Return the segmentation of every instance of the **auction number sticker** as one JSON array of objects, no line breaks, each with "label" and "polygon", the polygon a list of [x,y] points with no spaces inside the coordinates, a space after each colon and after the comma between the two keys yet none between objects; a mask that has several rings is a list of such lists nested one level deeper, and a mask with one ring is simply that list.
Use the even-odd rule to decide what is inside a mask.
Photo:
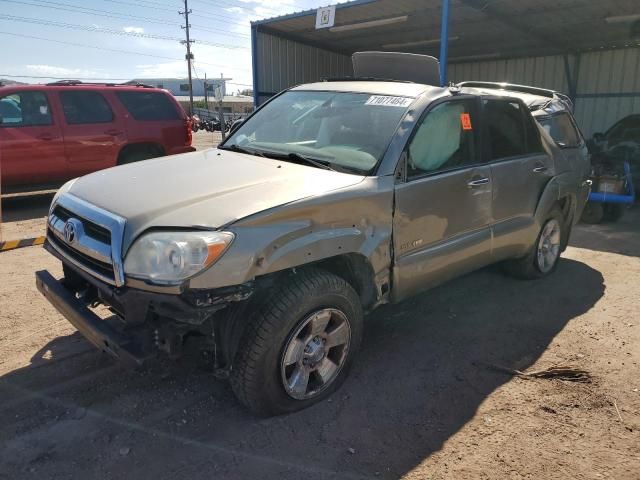
[{"label": "auction number sticker", "polygon": [[413,99],[412,98],[392,96],[387,96],[371,95],[365,103],[365,105],[382,106],[407,107],[410,105]]}]

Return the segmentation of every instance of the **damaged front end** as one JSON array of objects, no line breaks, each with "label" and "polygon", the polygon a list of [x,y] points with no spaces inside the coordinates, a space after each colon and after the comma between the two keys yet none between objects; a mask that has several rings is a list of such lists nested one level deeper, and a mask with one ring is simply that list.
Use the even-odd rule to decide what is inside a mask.
[{"label": "damaged front end", "polygon": [[188,340],[197,348],[209,354],[215,369],[222,374],[227,369],[233,354],[232,331],[234,312],[242,311],[256,290],[255,282],[210,290],[186,290],[180,293],[161,293],[124,286],[118,287],[107,283],[64,261],[61,255],[46,242],[44,247],[63,262],[65,278],[58,280],[45,270],[36,273],[37,288],[60,313],[64,316],[95,346],[131,366],[141,366],[161,352],[173,358],[181,356]]}]

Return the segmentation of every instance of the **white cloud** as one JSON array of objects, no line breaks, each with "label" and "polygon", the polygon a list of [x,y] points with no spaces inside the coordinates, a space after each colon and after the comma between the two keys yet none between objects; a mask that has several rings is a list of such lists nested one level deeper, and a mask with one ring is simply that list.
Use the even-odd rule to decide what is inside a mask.
[{"label": "white cloud", "polygon": [[133,33],[140,34],[144,33],[144,28],[142,27],[131,26],[127,26],[122,28],[122,30],[127,33]]},{"label": "white cloud", "polygon": [[51,77],[93,77],[100,76],[103,78],[108,78],[101,73],[94,70],[78,68],[73,68],[61,67],[43,64],[32,64],[28,65],[25,65],[26,69],[30,72],[45,76],[47,75],[51,75]]}]

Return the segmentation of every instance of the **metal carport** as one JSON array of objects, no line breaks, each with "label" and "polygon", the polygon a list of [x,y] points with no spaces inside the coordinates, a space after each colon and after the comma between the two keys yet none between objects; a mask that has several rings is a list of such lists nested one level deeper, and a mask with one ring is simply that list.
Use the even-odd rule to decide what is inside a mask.
[{"label": "metal carport", "polygon": [[254,99],[258,105],[277,92],[293,85],[331,77],[352,75],[350,54],[363,50],[402,51],[440,56],[443,6],[449,6],[448,41],[448,80],[456,82],[466,80],[505,81],[557,89],[570,95],[576,103],[576,116],[586,135],[605,129],[621,117],[640,110],[640,5],[635,0],[492,0],[357,0],[336,5],[334,28],[315,29],[316,9],[252,23]]}]

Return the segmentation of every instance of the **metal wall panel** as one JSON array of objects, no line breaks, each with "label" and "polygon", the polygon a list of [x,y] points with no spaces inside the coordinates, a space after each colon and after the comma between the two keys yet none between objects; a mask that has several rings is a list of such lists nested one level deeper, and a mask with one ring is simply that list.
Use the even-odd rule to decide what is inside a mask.
[{"label": "metal wall panel", "polygon": [[557,90],[565,92],[569,89],[565,74],[564,60],[562,56],[546,56],[542,57],[536,57],[512,59],[507,59],[449,64],[448,78],[455,83],[467,80],[504,82],[535,86]]},{"label": "metal wall panel", "polygon": [[[569,55],[572,78],[577,78],[575,106],[575,116],[585,136],[589,139],[594,132],[604,131],[621,118],[632,113],[640,113],[640,47],[606,50],[581,53],[578,61],[576,56]],[[266,33],[258,32],[257,43],[258,87],[261,104],[271,95],[296,84],[317,81],[326,77],[353,75],[350,57],[307,45]],[[556,55],[513,59],[481,60],[475,62],[453,63],[449,65],[448,78],[454,82],[469,80],[508,82],[558,90],[570,94],[564,56]],[[580,68],[575,73],[575,64]]]},{"label": "metal wall panel", "polygon": [[627,48],[625,49],[589,52],[581,54],[578,82],[576,109],[576,118],[586,136],[590,137],[594,132],[603,132],[613,125],[618,120],[632,113],[640,113],[640,48]]},{"label": "metal wall panel", "polygon": [[350,56],[332,52],[259,31],[257,35],[257,54],[259,103],[262,103],[272,95],[286,88],[299,84],[317,81],[327,77],[352,76],[353,72]]},{"label": "metal wall panel", "polygon": [[[640,47],[581,53],[578,67],[575,109],[576,119],[586,137],[590,138],[594,132],[603,132],[621,118],[633,113],[640,113]],[[492,81],[503,81],[558,90],[569,94],[569,85],[566,75],[563,55],[460,63],[449,65],[449,78],[455,82],[467,80]],[[569,62],[574,76],[575,55],[570,55]]]}]

